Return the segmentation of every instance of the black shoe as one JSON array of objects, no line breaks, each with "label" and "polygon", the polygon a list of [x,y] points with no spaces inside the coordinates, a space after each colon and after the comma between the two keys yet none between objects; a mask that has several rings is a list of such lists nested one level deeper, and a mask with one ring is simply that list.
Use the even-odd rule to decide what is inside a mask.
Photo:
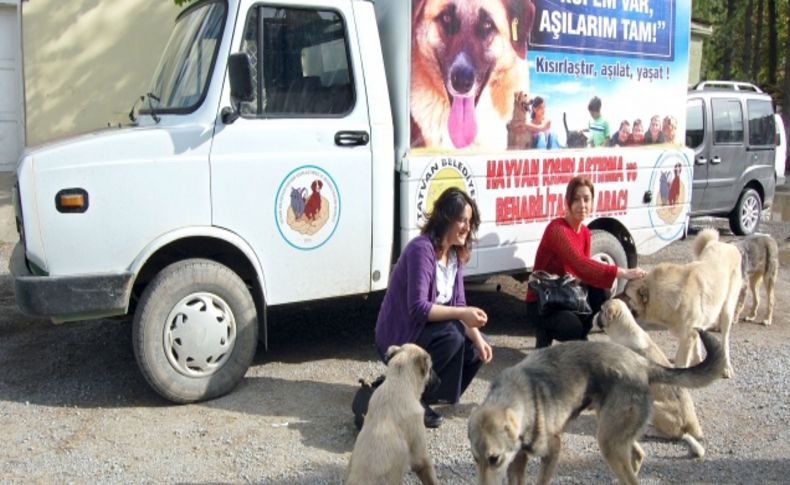
[{"label": "black shoe", "polygon": [[424,417],[424,424],[426,428],[437,428],[441,425],[443,421],[443,417],[432,409],[429,405],[424,402],[422,404],[425,410]]}]

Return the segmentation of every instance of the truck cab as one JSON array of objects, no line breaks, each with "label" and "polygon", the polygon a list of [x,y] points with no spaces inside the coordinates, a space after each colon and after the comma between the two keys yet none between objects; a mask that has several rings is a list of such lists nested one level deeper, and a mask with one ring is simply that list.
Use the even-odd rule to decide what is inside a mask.
[{"label": "truck cab", "polygon": [[[386,79],[372,2],[343,0],[264,3],[249,1],[208,0],[195,3],[180,14],[134,123],[28,150],[18,164],[15,197],[21,240],[11,259],[18,305],[28,313],[49,317],[57,322],[132,314],[135,352],[145,378],[162,395],[178,403],[206,399],[227,393],[243,376],[254,355],[260,321],[265,343],[265,308],[270,305],[370,292],[385,287],[392,258],[394,195],[393,131]],[[241,100],[232,98],[227,66],[245,66],[247,90]]]}]

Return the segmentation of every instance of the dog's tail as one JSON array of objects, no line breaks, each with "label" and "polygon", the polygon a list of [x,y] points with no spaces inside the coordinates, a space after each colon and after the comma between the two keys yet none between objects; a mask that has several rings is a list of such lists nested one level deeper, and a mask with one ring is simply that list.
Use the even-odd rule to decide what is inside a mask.
[{"label": "dog's tail", "polygon": [[726,358],[721,345],[710,333],[697,328],[707,355],[705,359],[699,364],[689,368],[670,368],[661,366],[657,364],[649,370],[649,380],[651,384],[657,383],[681,386],[687,388],[698,388],[703,387],[724,376],[724,372],[727,366]]},{"label": "dog's tail", "polygon": [[693,247],[695,258],[699,258],[700,255],[707,245],[711,242],[718,241],[719,239],[719,233],[714,229],[708,228],[701,231],[695,238],[694,242]]},{"label": "dog's tail", "polygon": [[703,457],[705,453],[705,449],[704,448],[695,437],[688,433],[684,433],[681,439],[686,442],[688,446],[690,451],[694,457]]},{"label": "dog's tail", "polygon": [[[779,249],[778,244],[775,239],[767,235],[768,239],[766,242],[766,249],[767,255],[765,273],[766,277],[775,280],[778,273],[779,261]],[[743,272],[744,276],[747,273]]]}]

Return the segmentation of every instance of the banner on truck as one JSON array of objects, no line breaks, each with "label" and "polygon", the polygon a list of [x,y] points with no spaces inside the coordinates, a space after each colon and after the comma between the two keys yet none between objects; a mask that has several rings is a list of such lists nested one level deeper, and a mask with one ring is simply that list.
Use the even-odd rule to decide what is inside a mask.
[{"label": "banner on truck", "polygon": [[682,146],[684,142],[690,20],[690,1],[666,0],[413,0],[410,112],[412,149],[429,153],[438,151],[485,152],[508,150],[580,148],[585,147]]}]

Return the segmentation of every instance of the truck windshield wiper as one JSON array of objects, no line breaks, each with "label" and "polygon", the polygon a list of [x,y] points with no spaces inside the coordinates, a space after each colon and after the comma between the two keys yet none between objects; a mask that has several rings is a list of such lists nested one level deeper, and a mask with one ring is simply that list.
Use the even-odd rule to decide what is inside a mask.
[{"label": "truck windshield wiper", "polygon": [[154,107],[151,102],[152,98],[158,105],[160,102],[160,98],[151,92],[147,92],[146,96],[148,100],[148,104],[149,112],[151,116],[156,123],[159,123],[161,119],[157,114]]},{"label": "truck windshield wiper", "polygon": [[152,99],[158,103],[160,102],[160,98],[154,94],[150,92],[139,96],[135,101],[133,105],[128,114],[129,119],[135,124],[139,117],[136,111],[139,104],[145,102],[147,98],[147,105],[149,113],[156,123],[160,123],[159,122],[161,118],[157,114],[155,109],[151,102]]},{"label": "truck windshield wiper", "polygon": [[128,117],[132,123],[136,123],[138,117],[135,111],[139,103],[143,102],[145,98],[145,96],[141,95],[135,101],[128,114]]}]

